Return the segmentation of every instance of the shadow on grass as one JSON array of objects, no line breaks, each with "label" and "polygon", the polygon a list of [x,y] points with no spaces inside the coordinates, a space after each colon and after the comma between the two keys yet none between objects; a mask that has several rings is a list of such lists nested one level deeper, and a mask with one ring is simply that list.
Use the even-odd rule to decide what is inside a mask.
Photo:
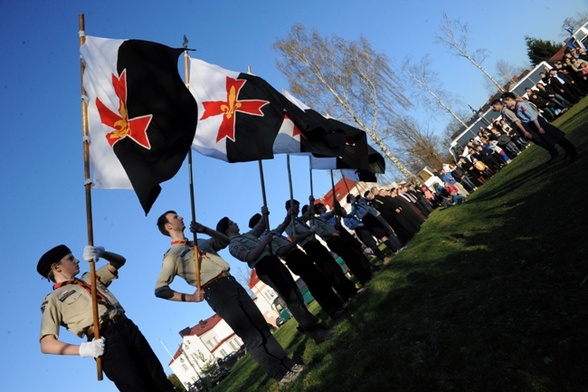
[{"label": "shadow on grass", "polygon": [[[588,212],[586,208],[588,157],[585,151],[573,165],[563,158],[549,164],[547,152],[532,146],[467,199],[465,204],[433,212],[409,246],[376,276],[365,291],[352,301],[348,313],[336,324],[337,334],[333,339],[318,346],[292,331],[293,324],[277,334],[282,344],[295,357],[314,364],[298,382],[288,386],[281,386],[264,376],[254,363],[240,385],[231,385],[231,391],[335,391],[339,392],[378,391],[475,391],[568,391],[573,392],[587,390],[588,380],[588,281]],[[571,140],[583,151],[588,143],[588,99],[576,106],[558,121],[566,125]]]}]

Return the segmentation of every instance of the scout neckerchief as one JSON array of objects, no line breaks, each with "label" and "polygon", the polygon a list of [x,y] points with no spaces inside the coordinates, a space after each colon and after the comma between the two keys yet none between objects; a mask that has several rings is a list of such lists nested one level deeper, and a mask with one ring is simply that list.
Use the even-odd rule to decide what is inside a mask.
[{"label": "scout neckerchief", "polygon": [[[86,282],[82,280],[77,278],[73,278],[73,279],[60,282],[54,284],[53,289],[55,290],[64,286],[69,285],[78,285],[86,289],[91,295],[92,289],[91,285]],[[105,295],[98,290],[96,290],[97,298],[97,302],[107,307],[108,308],[112,308],[112,306]]]},{"label": "scout neckerchief", "polygon": [[[171,243],[171,245],[186,245],[192,248],[194,247],[192,242],[186,239],[182,240],[173,240]],[[200,249],[200,248],[196,246],[195,248],[197,249],[201,258],[203,259],[208,257],[205,252]]]}]

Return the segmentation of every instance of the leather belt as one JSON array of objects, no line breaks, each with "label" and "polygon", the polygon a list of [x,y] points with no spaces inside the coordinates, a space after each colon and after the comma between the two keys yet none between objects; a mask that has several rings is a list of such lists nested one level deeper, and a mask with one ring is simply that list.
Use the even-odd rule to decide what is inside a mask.
[{"label": "leather belt", "polygon": [[[117,324],[122,323],[128,320],[128,318],[123,314],[116,314],[106,319],[101,321],[100,328],[101,331],[109,326]],[[92,340],[94,337],[94,328],[95,327],[91,326],[85,330],[85,333],[89,340]]]},{"label": "leather belt", "polygon": [[218,275],[208,281],[201,286],[202,290],[203,289],[209,286],[213,283],[221,279],[227,278],[231,276],[228,272],[224,271]]}]

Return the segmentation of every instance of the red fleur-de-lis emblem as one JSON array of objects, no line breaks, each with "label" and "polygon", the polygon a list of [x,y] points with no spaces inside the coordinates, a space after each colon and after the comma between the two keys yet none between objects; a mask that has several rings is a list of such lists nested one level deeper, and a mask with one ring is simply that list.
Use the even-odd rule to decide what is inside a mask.
[{"label": "red fleur-de-lis emblem", "polygon": [[247,81],[240,79],[234,79],[226,76],[226,90],[227,96],[225,101],[209,101],[203,102],[204,112],[200,120],[219,115],[223,116],[216,139],[216,143],[226,137],[234,141],[235,139],[235,132],[236,116],[237,112],[263,117],[264,115],[261,108],[270,102],[269,101],[250,99],[252,100],[238,100],[240,91]]},{"label": "red fleur-de-lis emblem", "polygon": [[112,75],[112,82],[114,90],[119,100],[118,114],[111,110],[98,98],[96,100],[96,105],[101,118],[101,122],[114,130],[106,135],[107,141],[111,147],[118,141],[128,137],[144,148],[151,149],[150,142],[146,132],[153,115],[145,115],[129,119],[126,100],[127,99],[126,68],[119,77]]}]

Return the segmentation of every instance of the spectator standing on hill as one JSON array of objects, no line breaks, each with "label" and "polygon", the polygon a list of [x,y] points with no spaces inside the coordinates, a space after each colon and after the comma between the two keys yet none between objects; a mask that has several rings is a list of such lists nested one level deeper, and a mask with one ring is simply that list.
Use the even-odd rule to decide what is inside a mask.
[{"label": "spectator standing on hill", "polygon": [[525,131],[525,136],[536,144],[545,149],[550,153],[552,161],[560,155],[556,148],[556,144],[563,148],[567,156],[570,160],[575,161],[578,154],[574,145],[565,137],[565,133],[539,116],[537,112],[528,104],[524,102],[516,100],[516,96],[510,92],[502,94],[502,99],[505,105],[515,113],[524,127]]},{"label": "spectator standing on hill", "polygon": [[[454,179],[467,189],[470,193],[475,191],[479,188],[475,185],[469,177],[467,171],[463,169],[460,165],[449,164],[450,173]],[[458,162],[459,163],[461,162],[461,158]],[[464,160],[465,162],[465,157]]]},{"label": "spectator standing on hill", "polygon": [[421,189],[416,188],[414,184],[409,183],[405,186],[406,192],[414,196],[417,200],[417,204],[419,204],[422,212],[423,210],[425,214],[428,218],[429,215],[434,209],[432,205],[426,197],[424,193]]},{"label": "spectator standing on hill", "polygon": [[555,107],[560,109],[564,112],[571,108],[573,104],[567,100],[561,95],[556,93],[552,87],[541,82],[540,82],[535,85],[537,89],[537,94],[543,98],[547,99],[555,105]]},{"label": "spectator standing on hill", "polygon": [[448,171],[444,168],[442,168],[439,172],[441,180],[445,183],[449,183],[452,185],[457,187],[462,195],[467,196],[469,195],[469,193],[462,184],[457,181],[452,174],[454,174],[450,171]]},{"label": "spectator standing on hill", "polygon": [[559,73],[557,69],[553,68],[549,70],[549,83],[557,92],[565,97],[569,101],[575,104],[580,101],[583,97],[583,92],[575,86],[571,80],[565,75]]},{"label": "spectator standing on hill", "polygon": [[535,105],[541,111],[544,116],[548,121],[552,121],[556,119],[561,110],[553,107],[552,103],[548,100],[540,96],[537,91],[532,90],[529,86],[525,90],[529,101]]},{"label": "spectator standing on hill", "polygon": [[[407,243],[420,229],[420,227],[424,220],[410,208],[407,205],[405,201],[392,197],[382,195],[379,188],[373,186],[369,192],[368,197],[371,194],[374,201],[374,206],[382,215],[394,230],[403,243]],[[393,224],[397,224],[399,228],[397,231]]]},{"label": "spectator standing on hill", "polygon": [[492,133],[494,140],[496,140],[497,144],[504,149],[510,158],[512,159],[519,155],[521,151],[519,149],[509,136],[495,127],[492,127]]}]

